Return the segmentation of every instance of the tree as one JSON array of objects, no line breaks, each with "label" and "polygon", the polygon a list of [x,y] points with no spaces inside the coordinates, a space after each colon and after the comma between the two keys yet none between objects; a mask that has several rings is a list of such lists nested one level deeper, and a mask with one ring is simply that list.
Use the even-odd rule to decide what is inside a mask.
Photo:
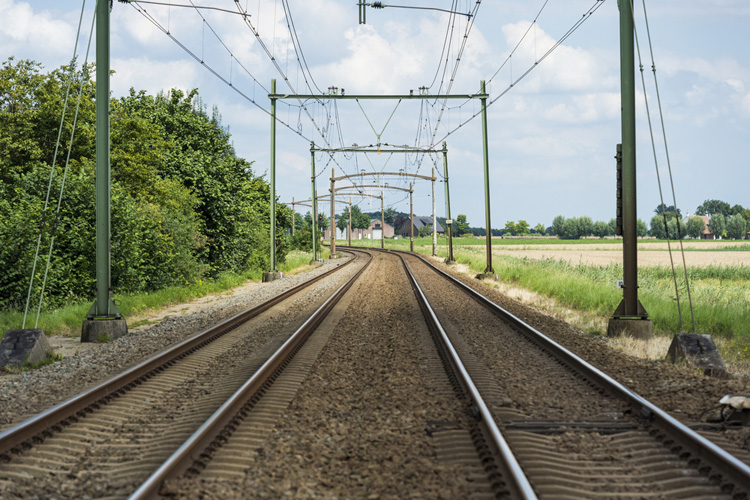
[{"label": "tree", "polygon": [[571,240],[580,239],[581,235],[580,231],[580,227],[578,223],[578,219],[574,218],[565,219],[561,230],[558,236],[562,239],[569,239]]},{"label": "tree", "polygon": [[370,227],[371,221],[370,216],[366,214],[362,213],[361,209],[356,205],[352,205],[351,209],[352,219],[352,228],[361,229],[366,229]]},{"label": "tree", "polygon": [[583,216],[577,220],[579,227],[579,236],[582,237],[589,236],[593,234],[594,224],[591,218],[587,216]]},{"label": "tree", "polygon": [[745,209],[744,208],[744,207],[738,204],[734,204],[729,211],[729,215],[733,215],[742,214]]},{"label": "tree", "polygon": [[542,223],[538,223],[534,228],[534,230],[536,233],[541,235],[545,235],[546,231],[546,229],[545,227]]},{"label": "tree", "polygon": [[339,216],[336,223],[336,227],[342,232],[348,228],[349,220],[349,209],[345,208],[343,212]]},{"label": "tree", "polygon": [[593,235],[598,237],[603,238],[609,234],[609,227],[607,223],[602,221],[598,221],[594,223]]},{"label": "tree", "polygon": [[662,204],[659,204],[654,211],[655,215],[660,215],[665,212],[669,213],[673,213],[676,211],[676,212],[681,218],[681,212],[679,209],[675,210],[675,209],[674,205],[668,205],[662,206]]},{"label": "tree", "polygon": [[[651,236],[652,236],[658,239],[668,239],[676,240],[678,239],[677,224],[677,219],[674,213],[667,213],[666,224],[665,228],[665,219],[663,215],[656,215],[652,218],[650,223],[651,231]],[[683,228],[680,235],[681,237],[685,236]]]},{"label": "tree", "polygon": [[729,218],[726,223],[726,232],[728,237],[734,239],[744,239],[747,231],[747,223],[740,213]]},{"label": "tree", "polygon": [[701,215],[707,215],[711,217],[716,214],[720,214],[725,217],[730,214],[731,208],[729,204],[720,200],[705,200],[702,204],[698,206],[696,210],[696,214]]},{"label": "tree", "polygon": [[692,238],[699,239],[703,231],[707,227],[702,217],[695,216],[689,218],[686,225],[686,229],[687,235]]},{"label": "tree", "polygon": [[616,226],[617,226],[615,217],[614,219],[613,217],[607,224],[608,228],[608,235],[615,236],[616,234]]},{"label": "tree", "polygon": [[384,222],[388,224],[393,226],[395,221],[398,214],[398,213],[394,208],[390,207],[389,207],[385,209],[383,214]]},{"label": "tree", "polygon": [[471,228],[467,220],[467,216],[463,214],[459,214],[456,218],[453,224],[453,230],[454,234],[458,236],[466,234],[471,234]]},{"label": "tree", "polygon": [[516,224],[512,221],[507,221],[505,225],[504,231],[508,234],[512,235],[516,235],[517,231],[517,229]]},{"label": "tree", "polygon": [[638,219],[636,224],[637,236],[640,237],[646,237],[648,234],[648,228],[646,224],[643,220],[639,219]]},{"label": "tree", "polygon": [[717,238],[721,238],[726,228],[726,221],[725,217],[721,214],[716,214],[711,217],[709,224],[709,228],[712,234]]},{"label": "tree", "polygon": [[554,230],[554,234],[558,236],[559,237],[561,237],[563,231],[563,227],[566,220],[565,216],[559,215],[553,219],[552,226]]},{"label": "tree", "polygon": [[516,231],[517,234],[522,235],[526,235],[530,233],[530,230],[528,222],[524,220],[519,220],[517,224],[515,225]]},{"label": "tree", "polygon": [[430,223],[430,225],[426,225],[421,227],[418,232],[418,236],[421,237],[426,237],[431,236],[433,227]]}]

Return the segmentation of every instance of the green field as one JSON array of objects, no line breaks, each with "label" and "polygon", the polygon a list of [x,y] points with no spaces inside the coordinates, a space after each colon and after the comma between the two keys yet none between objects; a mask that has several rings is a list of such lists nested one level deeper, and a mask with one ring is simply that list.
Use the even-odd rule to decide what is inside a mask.
[{"label": "green field", "polygon": [[[554,299],[562,305],[576,310],[597,315],[605,319],[610,317],[622,298],[621,291],[615,287],[616,280],[622,279],[622,267],[618,264],[599,266],[580,264],[573,265],[561,260],[540,260],[493,254],[493,267],[502,281]],[[697,331],[743,342],[750,338],[750,266],[718,266],[688,267],[689,282]],[[685,281],[678,273],[677,283],[682,306],[683,326],[680,326],[674,282],[670,268],[662,266],[639,267],[639,297],[654,323],[656,333],[669,334],[681,331],[693,331]],[[484,238],[454,238],[454,258],[475,273],[483,272],[486,266]],[[610,242],[621,246],[621,240],[498,239],[492,241],[493,246],[514,245],[524,246],[543,244],[597,244]],[[428,238],[415,238],[415,251],[428,255],[432,254],[432,240]],[[386,240],[386,248],[409,250],[409,239]],[[356,246],[380,246],[379,240],[358,240]],[[437,255],[448,256],[444,239],[439,239]],[[748,245],[730,248],[747,252]]]}]

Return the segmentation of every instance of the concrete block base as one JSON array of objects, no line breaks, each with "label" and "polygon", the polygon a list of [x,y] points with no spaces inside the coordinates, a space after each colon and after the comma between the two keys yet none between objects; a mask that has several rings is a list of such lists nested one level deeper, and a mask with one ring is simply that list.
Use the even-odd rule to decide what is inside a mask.
[{"label": "concrete block base", "polygon": [[720,375],[726,372],[726,368],[713,340],[711,335],[705,334],[676,333],[668,351],[667,358],[673,363],[681,361],[687,362],[688,365],[701,369],[708,375]]},{"label": "concrete block base", "polygon": [[481,273],[476,275],[476,279],[478,279],[482,280],[486,279],[494,281],[500,281],[500,277],[499,274],[493,273]]},{"label": "concrete block base", "polygon": [[81,342],[105,342],[113,340],[128,334],[126,321],[123,319],[97,319],[95,320],[87,320],[83,321],[81,337]]},{"label": "concrete block base", "polygon": [[275,271],[277,272],[269,272],[263,273],[262,278],[262,282],[267,283],[265,282],[270,282],[283,278],[283,273],[281,272]]},{"label": "concrete block base", "polygon": [[8,330],[0,342],[0,369],[9,366],[21,366],[27,363],[32,364],[37,364],[45,360],[52,349],[42,329],[18,329],[14,330]]},{"label": "concrete block base", "polygon": [[653,325],[651,320],[645,319],[631,319],[611,318],[608,323],[607,334],[608,337],[619,337],[623,335],[638,339],[649,339],[653,337]]},{"label": "concrete block base", "polygon": [[320,266],[324,263],[323,259],[314,259],[310,261],[310,265],[316,266]]}]

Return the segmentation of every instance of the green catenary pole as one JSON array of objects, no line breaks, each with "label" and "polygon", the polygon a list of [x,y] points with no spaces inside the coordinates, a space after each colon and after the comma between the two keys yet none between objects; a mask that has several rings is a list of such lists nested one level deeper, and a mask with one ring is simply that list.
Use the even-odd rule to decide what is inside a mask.
[{"label": "green catenary pole", "polygon": [[[276,191],[275,180],[276,160],[275,156],[276,146],[276,98],[271,97],[271,142],[270,165],[270,228],[271,232],[270,251],[270,273],[278,272],[276,258]],[[271,85],[271,93],[276,94],[276,80],[272,78]]]},{"label": "green catenary pole", "polygon": [[635,79],[634,26],[631,0],[620,0],[618,4],[620,9],[620,30],[621,100],[622,154],[621,160],[623,261],[623,298],[608,324],[608,336],[617,336],[623,333],[637,338],[650,338],[653,334],[653,328],[647,313],[638,299],[637,264],[636,153]]},{"label": "green catenary pole", "polygon": [[97,58],[96,71],[96,301],[87,316],[88,319],[101,318],[121,318],[120,314],[110,297],[111,281],[111,267],[110,244],[111,233],[110,218],[111,191],[109,98],[110,90],[110,5],[108,1],[100,0],[97,2],[96,51]]},{"label": "green catenary pole", "polygon": [[629,0],[619,2],[620,8],[621,79],[621,99],[622,111],[621,116],[622,138],[622,204],[623,226],[623,300],[614,317],[647,317],[638,300],[637,264],[636,151],[635,83],[634,32],[632,5]]},{"label": "green catenary pole", "polygon": [[487,100],[484,79],[481,82],[481,93],[484,97],[480,99],[481,103],[483,142],[484,176],[485,206],[486,228],[486,254],[487,266],[484,272],[486,274],[494,274],[495,272],[492,266],[491,224],[490,213],[490,194],[489,171],[488,136],[487,115],[486,108]]}]

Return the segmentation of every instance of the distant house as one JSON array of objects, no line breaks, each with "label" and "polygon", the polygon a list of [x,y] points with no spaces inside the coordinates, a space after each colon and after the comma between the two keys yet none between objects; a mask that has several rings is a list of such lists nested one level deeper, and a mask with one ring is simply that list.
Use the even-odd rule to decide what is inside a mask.
[{"label": "distant house", "polygon": [[710,231],[709,226],[710,220],[708,216],[702,215],[696,215],[695,217],[701,218],[704,222],[705,226],[700,236],[700,239],[711,240],[716,239],[714,234]]},{"label": "distant house", "polygon": [[[368,229],[362,229],[352,228],[352,240],[365,239],[381,239],[381,233],[383,230],[380,220],[373,220]],[[385,238],[392,238],[395,232],[394,227],[386,223],[384,226],[385,234]],[[347,227],[343,230],[336,228],[336,239],[348,239]],[[324,233],[324,239],[330,239],[330,229],[326,229]]]},{"label": "distant house", "polygon": [[[413,233],[415,237],[419,235],[419,230],[423,227],[432,225],[432,217],[418,217],[414,216],[414,226]],[[410,226],[408,218],[402,225],[399,230],[399,234],[403,237],[410,237]],[[436,231],[438,235],[444,235],[445,231],[441,224],[436,221]]]}]

